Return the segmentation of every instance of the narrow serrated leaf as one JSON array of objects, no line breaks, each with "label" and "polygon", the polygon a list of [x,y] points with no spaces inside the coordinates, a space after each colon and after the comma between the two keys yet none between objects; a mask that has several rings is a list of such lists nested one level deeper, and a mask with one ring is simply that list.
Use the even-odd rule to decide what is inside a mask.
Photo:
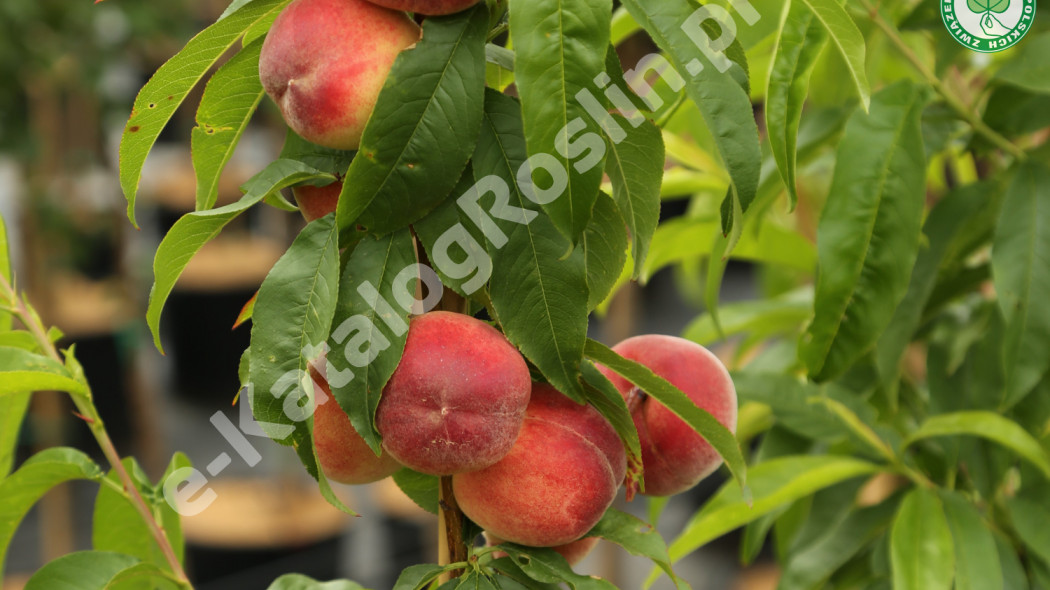
[{"label": "narrow serrated leaf", "polygon": [[374,423],[375,413],[384,387],[400,361],[407,338],[409,310],[401,304],[403,293],[415,294],[413,279],[419,276],[411,232],[406,228],[379,238],[366,237],[356,246],[343,267],[331,333],[328,337],[327,376],[336,400],[348,415],[353,426],[375,453],[379,454],[381,440]]},{"label": "narrow serrated leaf", "polygon": [[947,590],[951,589],[955,565],[955,551],[950,529],[939,498],[933,490],[919,487],[908,493],[903,500],[892,527],[890,551],[893,585],[894,590]]},{"label": "narrow serrated leaf", "polygon": [[54,390],[67,392],[74,395],[85,396],[89,393],[87,386],[76,378],[63,364],[48,357],[20,348],[0,346],[0,396],[16,395],[36,391]]},{"label": "narrow serrated leaf", "polygon": [[781,176],[787,189],[792,209],[798,201],[796,181],[797,143],[800,120],[809,84],[810,76],[827,39],[825,29],[817,22],[813,12],[808,10],[799,1],[789,1],[784,3],[778,36],[775,46],[765,102],[765,121],[771,150]]},{"label": "narrow serrated leaf", "polygon": [[160,320],[164,305],[177,280],[189,262],[202,246],[216,236],[230,221],[272,193],[294,184],[314,180],[335,180],[334,176],[292,160],[278,159],[257,174],[244,185],[245,195],[238,201],[219,208],[189,213],[180,218],[167,233],[157,249],[154,260],[154,284],[151,290],[147,312],[147,322],[153,334],[155,346],[163,353],[163,348],[160,339]]},{"label": "narrow serrated leaf", "polygon": [[855,87],[864,110],[869,111],[871,99],[870,88],[866,75],[866,43],[862,34],[839,0],[794,0],[804,3],[812,12],[816,19],[827,32],[829,38],[841,56],[849,72],[851,81]]},{"label": "narrow serrated leaf", "polygon": [[732,186],[743,212],[747,211],[756,195],[762,158],[759,146],[758,131],[749,97],[732,73],[733,62],[724,53],[712,51],[710,47],[711,37],[703,27],[713,9],[708,6],[697,8],[691,3],[656,3],[637,0],[625,0],[623,4],[634,18],[643,26],[660,48],[667,53],[674,67],[684,79],[687,95],[697,106],[712,135],[732,182]]},{"label": "narrow serrated leaf", "polygon": [[128,202],[128,218],[137,226],[134,208],[143,165],[150,150],[169,120],[194,86],[203,78],[210,69],[242,36],[253,25],[275,15],[292,0],[256,0],[240,7],[204,30],[188,42],[183,49],[158,69],[137,96],[121,139],[119,154],[121,187]]},{"label": "narrow serrated leaf", "polygon": [[[555,228],[548,217],[537,213],[538,207],[524,198],[515,182],[516,175],[526,158],[519,104],[513,99],[491,91],[486,96],[485,116],[473,163],[475,177],[479,182],[487,178],[495,186],[506,189],[508,207],[503,207],[498,221],[489,220],[486,244],[490,261],[487,270],[491,275],[489,291],[494,310],[506,336],[531,361],[537,366],[554,387],[581,403],[584,398],[578,379],[587,329],[587,298],[586,270],[582,251],[574,250],[566,257],[571,245]],[[477,258],[476,264],[484,264],[484,252],[472,254]]]},{"label": "narrow serrated leaf", "polygon": [[53,447],[40,452],[30,458],[8,477],[0,480],[0,498],[4,498],[0,505],[0,579],[3,579],[3,564],[11,540],[16,530],[31,507],[49,490],[60,483],[76,479],[99,480],[103,475],[101,469],[84,453],[75,449],[60,447]]},{"label": "narrow serrated leaf", "polygon": [[609,155],[606,162],[606,172],[611,180],[613,196],[627,225],[631,240],[634,265],[633,279],[638,279],[641,275],[653,236],[658,225],[660,210],[660,191],[665,161],[663,137],[658,127],[647,120],[636,128],[629,124],[626,118],[614,115],[614,119],[626,131],[623,140],[618,142],[609,139]]},{"label": "narrow serrated leaf", "polygon": [[258,63],[263,39],[258,39],[245,47],[219,69],[207,84],[196,114],[196,125],[191,132],[191,153],[197,181],[196,198],[197,211],[211,209],[217,200],[219,179],[226,164],[229,160],[250,120],[265,93],[259,80]]},{"label": "narrow serrated leaf", "polygon": [[956,555],[955,570],[955,590],[1003,590],[1002,570],[990,524],[982,517],[976,506],[960,493],[949,490],[941,490],[939,494],[952,535]]},{"label": "narrow serrated leaf", "polygon": [[588,288],[588,309],[592,310],[608,296],[620,275],[626,261],[628,242],[627,226],[612,197],[600,192],[598,199],[595,203],[591,217],[577,247],[583,249]]},{"label": "narrow serrated leaf", "polygon": [[1015,422],[994,412],[986,411],[962,411],[953,413],[933,416],[924,421],[917,430],[911,433],[905,442],[906,446],[923,439],[932,437],[965,435],[981,437],[998,443],[1008,448],[1037,467],[1046,477],[1050,478],[1050,458],[1036,439]]},{"label": "narrow serrated leaf", "polygon": [[40,569],[26,582],[25,590],[104,590],[118,574],[138,564],[139,560],[135,557],[119,553],[100,551],[81,551],[62,556],[46,564]]},{"label": "narrow serrated leaf", "polygon": [[1005,195],[992,248],[992,271],[1001,310],[1006,323],[1004,354],[1006,385],[1001,405],[1004,409],[1015,404],[1031,392],[1050,367],[1050,355],[1045,353],[1050,347],[1050,310],[1043,299],[1050,290],[1050,187],[1050,169],[1037,162],[1022,164],[1016,171],[1013,180]]},{"label": "narrow serrated leaf", "polygon": [[416,46],[401,53],[386,80],[374,110],[364,130],[360,148],[347,173],[338,205],[337,220],[342,235],[360,225],[375,233],[384,234],[404,227],[420,218],[444,199],[456,184],[473,150],[481,120],[485,75],[485,42],[489,14],[484,5],[470,10],[446,17],[430,17],[424,22],[422,39]]},{"label": "narrow serrated leaf", "polygon": [[800,345],[800,355],[814,380],[826,380],[840,375],[873,344],[891,319],[895,308],[905,295],[919,246],[920,227],[925,194],[925,159],[920,120],[925,95],[911,83],[898,83],[879,92],[873,99],[870,114],[858,112],[851,117],[839,147],[832,183],[818,228],[819,270],[814,304],[816,315]]},{"label": "narrow serrated leaf", "polygon": [[[528,2],[515,2],[509,4],[509,22],[515,50],[515,81],[522,105],[524,131],[530,163],[547,171],[535,179],[536,187],[527,176],[521,190],[539,201],[556,228],[575,245],[586,228],[601,180],[605,147],[597,124],[587,113],[578,96],[580,92],[589,94],[590,102],[600,105],[591,93],[594,77],[605,70],[605,60],[610,37],[611,0],[532,0]],[[555,176],[552,189],[549,178]]]}]

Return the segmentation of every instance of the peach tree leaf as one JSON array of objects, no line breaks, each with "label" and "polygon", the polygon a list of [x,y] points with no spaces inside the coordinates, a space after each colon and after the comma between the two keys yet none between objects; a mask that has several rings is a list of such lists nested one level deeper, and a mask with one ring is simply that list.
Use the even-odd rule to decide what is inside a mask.
[{"label": "peach tree leaf", "polygon": [[850,119],[840,146],[829,193],[818,227],[818,273],[815,295],[815,318],[801,340],[799,353],[813,380],[823,381],[840,375],[877,341],[906,293],[919,248],[920,227],[925,195],[925,161],[920,116],[926,98],[917,86],[904,82],[885,88],[875,95],[869,114],[858,110]]},{"label": "peach tree leaf", "polygon": [[799,2],[786,2],[784,6],[767,88],[765,107],[766,126],[771,150],[789,196],[790,204],[793,209],[798,199],[796,182],[797,144],[800,121],[811,74],[819,56],[827,42],[826,30],[818,23],[812,11],[808,10]]},{"label": "peach tree leaf", "polygon": [[620,275],[626,261],[628,241],[627,227],[616,204],[611,197],[603,193],[599,193],[599,199],[595,202],[591,217],[577,247],[583,249],[588,287],[588,309],[592,310],[608,296]]},{"label": "peach tree leaf", "polygon": [[375,453],[379,454],[381,439],[375,427],[374,418],[383,389],[399,363],[407,340],[409,310],[400,305],[395,292],[414,291],[409,281],[418,276],[411,229],[406,228],[380,237],[364,237],[350,253],[343,266],[331,330],[328,336],[327,376],[336,400],[348,415],[353,426]]},{"label": "peach tree leaf", "polygon": [[1050,367],[1050,356],[1044,353],[1050,345],[1050,309],[1044,305],[1042,299],[1050,288],[1050,272],[1047,255],[1050,250],[1050,169],[1040,164],[1026,163],[1017,169],[1004,199],[992,247],[992,271],[1001,311],[1006,324],[1004,353],[1006,389],[1002,405],[1009,408],[1029,394]]},{"label": "peach tree leaf", "polygon": [[523,127],[529,156],[547,160],[546,168],[558,168],[557,172],[545,172],[535,177],[538,188],[549,188],[549,174],[556,174],[562,177],[555,185],[565,182],[565,188],[551,199],[541,198],[542,206],[559,232],[575,246],[586,229],[602,178],[602,161],[605,151],[599,127],[587,113],[578,96],[579,92],[590,92],[594,77],[604,71],[610,32],[611,0],[533,0],[509,3],[509,25],[515,51],[515,79],[522,106]]},{"label": "peach tree leaf", "polygon": [[[1041,95],[1050,94],[1050,33],[1041,33],[1018,47],[1012,58],[1004,63],[996,73],[994,79]],[[1016,102],[1011,102],[1008,109],[1016,109]]]},{"label": "peach tree leaf", "polygon": [[615,586],[605,580],[595,577],[576,574],[566,560],[551,548],[529,547],[522,546],[511,543],[504,543],[499,546],[505,550],[508,555],[526,576],[538,582],[551,584],[566,583],[574,590],[616,590]]},{"label": "peach tree leaf", "polygon": [[301,574],[286,574],[275,580],[266,590],[366,590],[365,588],[354,582],[346,580],[338,580],[326,582],[320,582]]},{"label": "peach tree leaf", "polygon": [[995,539],[988,524],[971,501],[957,491],[941,489],[939,494],[952,535],[956,553],[955,586],[956,590],[1003,590],[1002,568],[996,549]]},{"label": "peach tree leaf", "polygon": [[134,208],[143,165],[149,152],[163,129],[189,92],[242,36],[246,30],[261,21],[274,18],[291,0],[253,0],[211,25],[189,41],[183,49],[161,66],[139,92],[121,138],[119,153],[120,183],[128,204],[127,214],[132,223],[137,226]]},{"label": "peach tree leaf", "polygon": [[81,551],[65,555],[46,564],[34,573],[25,586],[25,590],[104,590],[122,572],[139,564],[139,560],[135,557],[119,553],[100,551]]},{"label": "peach tree leaf", "polygon": [[631,515],[611,507],[606,512],[600,521],[584,536],[596,536],[617,544],[632,554],[650,559],[669,576],[679,590],[685,590],[692,587],[673,573],[666,543],[654,527]]},{"label": "peach tree leaf", "polygon": [[150,293],[147,315],[147,322],[153,335],[156,347],[163,352],[160,336],[160,320],[164,305],[177,280],[195,254],[209,241],[219,234],[225,226],[239,215],[269,195],[289,186],[306,182],[319,182],[326,183],[336,180],[334,176],[292,160],[277,159],[242,186],[245,196],[236,202],[219,208],[193,212],[183,215],[166,234],[157,249],[153,262],[154,284]]},{"label": "peach tree leaf", "polygon": [[79,396],[88,396],[89,392],[85,384],[80,380],[63,364],[51,358],[18,347],[0,346],[0,397],[22,394],[26,392],[52,390],[62,391]]},{"label": "peach tree leaf", "polygon": [[827,33],[832,44],[841,56],[846,66],[865,112],[869,110],[871,98],[870,87],[866,77],[866,45],[864,37],[842,4],[841,0],[799,0],[807,6]]},{"label": "peach tree leaf", "polygon": [[233,153],[244,131],[265,93],[259,80],[258,63],[262,43],[260,39],[245,47],[219,69],[207,83],[196,114],[196,126],[191,131],[191,154],[197,182],[196,197],[196,210],[206,210],[212,208],[217,200],[219,179],[223,170]]},{"label": "peach tree leaf", "polygon": [[0,481],[0,495],[4,500],[0,505],[0,578],[3,578],[3,565],[5,556],[14,533],[30,508],[49,490],[56,485],[71,480],[86,480],[99,481],[103,476],[101,469],[85,454],[78,450],[62,447],[52,447],[34,455],[20,466],[14,473]]},{"label": "peach tree leaf", "polygon": [[[709,542],[776,509],[843,481],[875,473],[880,469],[874,464],[849,457],[830,455],[780,456],[753,466],[748,470],[748,484],[752,494],[752,501],[748,502],[742,495],[740,487],[729,481],[694,515],[677,538],[670,544],[669,553],[673,563]],[[657,572],[649,576],[648,582],[655,580]]]},{"label": "peach tree leaf", "polygon": [[[320,355],[321,345],[326,341],[335,310],[339,283],[339,258],[334,219],[330,214],[307,225],[265,278],[258,292],[254,313],[249,354],[249,399],[253,414],[265,432],[277,442],[299,448],[312,446],[308,420],[313,414],[313,387],[308,371],[308,363]],[[312,465],[311,471],[316,474],[316,465]]]},{"label": "peach tree leaf", "polygon": [[481,4],[473,9],[445,17],[430,17],[424,22],[422,41],[399,54],[378,98],[377,105],[364,129],[359,151],[348,169],[338,205],[337,219],[340,232],[345,234],[358,224],[377,234],[385,234],[404,227],[420,218],[442,201],[455,186],[472,153],[481,121],[485,78],[485,42],[488,25],[488,11]]},{"label": "peach tree leaf", "polygon": [[[508,339],[537,367],[554,387],[579,403],[585,399],[578,378],[586,339],[588,287],[583,251],[570,250],[570,242],[561,235],[547,216],[539,213],[538,207],[524,198],[515,182],[516,175],[527,157],[522,133],[520,108],[515,99],[490,91],[486,98],[485,116],[473,162],[475,178],[479,180],[492,176],[502,180],[509,188],[508,203],[511,208],[504,218],[493,222],[498,229],[490,228],[486,245],[492,266],[489,291],[496,318]],[[502,235],[502,239],[492,240],[495,235]]]},{"label": "peach tree leaf", "polygon": [[905,496],[892,525],[890,551],[893,585],[894,590],[947,590],[951,589],[955,565],[954,543],[941,501],[933,490],[917,487]]},{"label": "peach tree leaf", "polygon": [[685,78],[687,95],[697,106],[712,135],[732,182],[732,189],[743,213],[747,211],[755,197],[758,185],[761,161],[758,132],[749,96],[733,76],[732,61],[724,54],[716,54],[714,58],[704,55],[693,38],[705,34],[693,3],[656,3],[637,0],[625,0],[623,4],[638,23],[642,25],[661,49],[666,52],[676,70]]},{"label": "peach tree leaf", "polygon": [[627,225],[630,237],[634,271],[632,278],[639,278],[658,224],[660,209],[660,190],[663,177],[664,159],[664,143],[659,128],[647,120],[636,128],[629,124],[627,118],[616,116],[614,118],[624,130],[626,136],[618,143],[609,138],[609,153],[606,163],[606,171],[612,183],[612,195]]},{"label": "peach tree leaf", "polygon": [[933,437],[966,435],[984,438],[1004,446],[1031,463],[1041,471],[1044,476],[1050,478],[1050,457],[1037,440],[1017,423],[994,412],[979,410],[971,410],[933,416],[922,423],[905,441],[904,446],[910,445],[920,440]]}]

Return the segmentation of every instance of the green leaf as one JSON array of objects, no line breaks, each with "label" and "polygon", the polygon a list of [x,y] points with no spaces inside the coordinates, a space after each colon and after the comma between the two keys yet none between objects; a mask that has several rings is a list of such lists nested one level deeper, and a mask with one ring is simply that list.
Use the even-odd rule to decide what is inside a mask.
[{"label": "green leaf", "polygon": [[51,358],[19,348],[0,346],[0,397],[44,390],[53,390],[64,391],[74,395],[85,396],[90,395],[87,386],[76,378],[63,364]]},{"label": "green leaf", "polygon": [[[490,272],[487,255],[484,249],[484,236],[481,230],[474,227],[484,216],[481,192],[475,185],[473,169],[469,163],[459,183],[452,191],[453,198],[448,198],[412,226],[419,241],[432,261],[437,260],[443,264],[432,264],[434,269],[444,286],[467,298],[482,288]],[[454,237],[452,243],[458,244],[457,250],[467,256],[462,267],[449,259],[448,255],[453,254],[449,240]],[[469,266],[471,261],[479,262],[479,271],[475,274]],[[482,207],[481,211],[472,203],[477,203]],[[476,215],[472,221],[472,212]],[[483,272],[480,268],[489,269]]]},{"label": "green leaf", "polygon": [[865,443],[875,454],[892,463],[897,461],[896,455],[891,446],[880,437],[871,426],[844,404],[828,397],[818,396],[810,399],[810,403],[819,403],[828,408],[830,412],[840,419],[856,438]]},{"label": "green leaf", "polygon": [[586,536],[597,536],[619,545],[632,554],[650,559],[672,580],[679,589],[692,588],[686,581],[682,580],[673,572],[666,544],[654,527],[631,515],[611,507]]},{"label": "green leaf", "polygon": [[246,194],[237,202],[214,209],[189,213],[183,216],[173,225],[159,245],[154,260],[154,284],[151,290],[147,312],[147,322],[153,334],[155,346],[163,353],[163,348],[160,341],[160,320],[164,305],[178,278],[196,253],[231,221],[250,207],[263,200],[266,196],[291,185],[314,180],[334,181],[336,177],[293,160],[277,159],[243,185]]},{"label": "green leaf", "polygon": [[196,210],[212,209],[217,199],[219,179],[226,164],[229,160],[250,120],[265,93],[259,80],[258,63],[263,40],[260,38],[243,48],[214,74],[206,86],[196,114],[196,125],[191,132],[191,153],[197,181],[196,198]]},{"label": "green leaf", "polygon": [[610,139],[608,143],[609,153],[606,163],[606,172],[611,180],[613,197],[626,222],[631,241],[631,249],[635,268],[632,278],[638,279],[645,262],[651,242],[659,220],[660,204],[660,193],[665,159],[663,138],[659,128],[646,119],[638,128],[627,123],[627,119],[617,115],[614,119],[626,133],[622,141],[617,142]]},{"label": "green leaf", "polygon": [[685,77],[685,88],[689,97],[697,106],[712,135],[732,182],[733,190],[743,212],[747,211],[756,194],[760,174],[761,156],[757,128],[749,96],[733,77],[730,59],[723,53],[712,52],[709,47],[712,41],[702,25],[708,19],[690,3],[656,3],[637,0],[625,0],[623,4],[634,18],[646,29],[659,48],[668,54],[672,64],[681,76]]},{"label": "green leaf", "polygon": [[402,571],[397,580],[392,590],[422,590],[432,580],[445,570],[444,566],[433,564],[419,564],[410,566]]},{"label": "green leaf", "polygon": [[992,268],[995,285],[1006,326],[1004,351],[1006,382],[1006,390],[1002,405],[1008,408],[1029,393],[1050,367],[1050,357],[1045,353],[1050,347],[1050,310],[1041,299],[1050,289],[1050,268],[1047,264],[1046,254],[1050,249],[1050,169],[1034,162],[1024,164],[1017,170],[1003,202],[992,250]]},{"label": "green leaf", "polygon": [[[610,39],[611,0],[534,0],[509,3],[510,34],[515,48],[515,80],[522,107],[523,127],[532,171],[519,172],[521,190],[532,200],[541,204],[556,228],[575,245],[586,228],[596,199],[603,172],[602,159],[606,150],[598,125],[581,103],[581,93],[600,106],[591,93],[594,77],[605,70],[605,60]],[[539,177],[531,176],[539,167],[547,171]]]},{"label": "green leaf", "polygon": [[707,411],[699,407],[681,391],[643,365],[624,358],[599,342],[588,339],[585,352],[588,357],[620,375],[641,389],[648,395],[660,402],[702,436],[721,456],[738,484],[742,492],[747,493],[747,468],[735,436]]},{"label": "green leaf", "polygon": [[56,485],[70,480],[81,479],[99,481],[102,477],[102,471],[89,457],[80,451],[71,448],[55,447],[40,452],[30,458],[8,477],[0,481],[0,498],[4,498],[0,505],[0,579],[3,579],[3,566],[8,547],[16,530],[30,508],[49,490]]},{"label": "green leaf", "polygon": [[952,535],[939,498],[934,491],[919,487],[909,492],[902,502],[892,526],[890,552],[894,590],[951,590],[955,564],[955,554]]},{"label": "green leaf", "polygon": [[116,573],[104,587],[105,590],[182,590],[186,589],[186,584],[176,582],[174,576],[151,563],[138,563]]},{"label": "green leaf", "polygon": [[[812,289],[802,288],[774,298],[753,300],[721,305],[719,311],[722,334],[728,336],[745,333],[753,339],[761,339],[774,334],[796,330],[812,316],[813,300]],[[709,314],[703,314],[688,324],[682,333],[683,337],[703,345],[709,345],[722,339]]]},{"label": "green leaf", "polygon": [[[151,530],[129,498],[115,489],[120,489],[123,483],[114,470],[105,476],[113,485],[101,485],[95,500],[92,533],[92,546],[95,551],[109,551],[132,556],[138,560],[171,571],[163,552],[154,538]],[[147,477],[133,457],[122,460],[125,468],[139,489],[140,493],[151,505],[151,512],[172,541],[181,541],[181,525],[179,515],[171,505],[163,499],[163,495],[155,492]],[[184,456],[177,456],[171,465],[175,468],[190,465]],[[181,555],[181,542],[172,542],[174,546]]]},{"label": "green leaf", "polygon": [[535,581],[543,583],[557,583],[564,582],[574,590],[616,590],[615,586],[605,580],[595,577],[576,574],[562,556],[550,548],[525,547],[510,543],[505,543],[500,545],[520,569],[524,573]]},{"label": "green leaf", "polygon": [[21,432],[21,426],[25,416],[32,392],[26,392],[4,395],[0,395],[0,481],[11,472]]},{"label": "green leaf", "polygon": [[1050,94],[1050,33],[1043,33],[1033,37],[1017,47],[1008,61],[995,74],[995,80],[1044,94]]},{"label": "green leaf", "polygon": [[407,468],[403,468],[393,474],[393,480],[406,496],[423,509],[433,514],[437,515],[439,511],[439,492],[440,478],[430,475],[417,472]]},{"label": "green leaf", "polygon": [[905,446],[926,438],[942,436],[968,435],[981,437],[998,443],[1008,448],[1040,469],[1045,476],[1050,478],[1050,459],[1037,440],[1016,423],[996,413],[988,411],[962,411],[949,414],[943,414],[930,417],[906,439]]},{"label": "green leaf", "polygon": [[1050,561],[1050,512],[1043,503],[1034,501],[1027,498],[1015,496],[1006,500],[1006,507],[1016,533],[1027,547],[1045,561]]},{"label": "green leaf", "polygon": [[765,105],[765,118],[770,147],[781,176],[787,189],[792,209],[798,201],[796,181],[797,147],[798,131],[810,77],[818,57],[826,44],[827,36],[823,27],[817,20],[813,12],[805,8],[802,2],[784,2],[767,91]]},{"label": "green leaf", "polygon": [[642,474],[641,446],[636,426],[623,396],[606,376],[589,360],[585,360],[581,365],[581,380],[588,402],[593,406],[608,420],[622,440],[627,457],[627,467],[626,484],[628,488],[628,497],[633,495],[637,477]]},{"label": "green leaf", "polygon": [[927,246],[919,252],[906,294],[894,312],[889,324],[878,341],[876,351],[876,361],[884,384],[889,385],[896,381],[899,363],[907,346],[920,324],[926,304],[932,292],[938,276],[938,271],[955,238],[971,219],[982,211],[987,200],[989,187],[984,182],[964,187],[943,197],[931,211],[923,226],[923,232]]},{"label": "green leaf", "polygon": [[[516,174],[526,159],[519,104],[513,99],[491,91],[486,94],[485,116],[474,159],[474,174],[479,183],[486,181],[507,195],[509,207],[503,206],[497,222],[488,217],[488,225],[484,226],[491,265],[482,251],[467,255],[471,266],[486,266],[491,276],[489,291],[496,317],[508,338],[544,375],[554,387],[580,403],[584,398],[578,378],[587,329],[587,291],[585,263],[582,250],[575,250],[566,257],[571,245],[555,228],[548,217],[537,214],[538,207],[524,198],[515,182]],[[484,282],[479,270],[476,281]],[[440,255],[434,261],[443,266]]]},{"label": "green leaf", "polygon": [[278,578],[269,586],[267,590],[366,590],[362,586],[354,582],[346,580],[339,580],[327,582],[320,582],[306,576],[299,574],[287,574]]},{"label": "green leaf", "polygon": [[417,267],[411,231],[406,228],[379,238],[365,237],[352,251],[343,268],[339,285],[339,297],[328,338],[327,376],[336,400],[348,415],[355,429],[376,453],[380,452],[381,439],[375,428],[374,417],[384,387],[400,361],[407,338],[410,304],[402,303],[407,294],[414,298],[415,289],[411,281],[417,278],[422,267]]},{"label": "green leaf", "polygon": [[808,7],[827,32],[829,38],[843,59],[865,111],[869,110],[871,99],[870,88],[865,74],[866,46],[863,36],[839,0],[800,0]]},{"label": "green leaf", "polygon": [[791,554],[786,563],[778,590],[815,590],[824,587],[832,574],[860,552],[863,548],[883,534],[888,528],[898,507],[898,501],[887,500],[874,506],[854,509],[840,522],[822,526],[824,531],[818,538]]},{"label": "green leaf", "polygon": [[46,564],[31,577],[25,586],[25,590],[104,590],[119,573],[137,564],[137,558],[119,553],[95,551],[82,551],[65,555]]},{"label": "green leaf", "polygon": [[258,22],[273,18],[291,0],[254,0],[210,26],[189,41],[183,49],[159,68],[135,99],[131,115],[122,135],[119,153],[121,187],[128,202],[128,217],[137,227],[134,208],[143,164],[155,141],[189,92],[246,31]]},{"label": "green leaf", "polygon": [[955,590],[1003,590],[1002,569],[996,549],[996,544],[989,525],[970,501],[956,491],[941,490],[940,497],[951,532],[956,554],[955,573]]},{"label": "green leaf", "polygon": [[259,290],[255,307],[249,352],[249,399],[254,416],[266,434],[279,443],[304,448],[312,447],[307,422],[313,411],[313,384],[308,372],[308,363],[319,355],[328,336],[338,293],[339,260],[334,219],[331,214],[307,225],[266,277]]},{"label": "green leaf", "polygon": [[628,240],[627,228],[614,200],[604,193],[600,193],[592,212],[592,216],[580,240],[579,248],[583,249],[588,287],[588,309],[592,310],[608,296],[620,275],[626,261]]},{"label": "green leaf", "polygon": [[[285,140],[279,158],[297,161],[320,171],[333,175],[334,178],[338,178],[345,174],[357,150],[343,150],[325,147],[307,141],[289,128],[286,133]],[[319,182],[317,186],[323,186],[329,182]]]},{"label": "green leaf", "polygon": [[815,298],[815,319],[801,341],[800,355],[814,380],[827,380],[840,375],[874,343],[907,291],[911,269],[918,253],[921,218],[925,195],[925,160],[920,123],[924,98],[917,86],[900,82],[875,94],[870,113],[856,112],[846,126],[845,135],[840,144],[830,191],[818,227],[819,270]]},{"label": "green leaf", "polygon": [[489,14],[483,5],[473,9],[446,17],[429,18],[423,23],[423,39],[414,47],[400,53],[386,79],[375,108],[366,125],[358,152],[347,172],[337,210],[338,227],[343,236],[360,224],[372,232],[383,234],[402,228],[419,219],[443,200],[456,184],[473,151],[481,119],[485,73],[485,42]]},{"label": "green leaf", "polygon": [[669,548],[671,560],[675,562],[711,541],[774,510],[836,483],[877,472],[879,468],[873,464],[848,457],[824,455],[820,456],[792,456],[775,458],[750,467],[748,480],[754,499],[750,504],[742,497],[738,486],[727,483],[692,518]]}]

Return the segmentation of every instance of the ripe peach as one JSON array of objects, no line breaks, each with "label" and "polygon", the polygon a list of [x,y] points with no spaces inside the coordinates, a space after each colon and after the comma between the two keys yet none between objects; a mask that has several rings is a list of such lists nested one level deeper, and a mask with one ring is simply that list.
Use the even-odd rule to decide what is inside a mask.
[{"label": "ripe peach", "polygon": [[363,484],[380,480],[398,471],[402,467],[387,453],[382,453],[378,458],[353,427],[348,417],[332,396],[328,383],[317,374],[313,374],[316,400],[326,400],[316,406],[313,416],[314,422],[314,443],[320,465],[326,476],[331,480],[346,484]]},{"label": "ripe peach", "polygon": [[308,223],[336,211],[338,198],[342,188],[342,182],[337,181],[328,185],[320,187],[308,185],[297,186],[292,189],[293,195],[301,213]]},{"label": "ripe peach", "polygon": [[[641,442],[644,474],[645,494],[659,496],[676,494],[693,487],[721,464],[722,459],[703,438],[663,405],[636,388],[630,382],[604,367],[599,367],[626,398]],[[716,356],[701,345],[681,338],[663,335],[643,335],[626,339],[612,349],[622,356],[642,364],[680,389],[698,406],[706,410],[731,431],[735,431],[737,416],[737,399],[734,385],[726,368]]]},{"label": "ripe peach", "polygon": [[486,323],[463,314],[437,311],[412,318],[402,359],[383,391],[376,413],[376,426],[383,439],[383,447],[401,463],[423,473],[445,475],[484,468],[496,462],[510,451],[521,427],[529,400],[531,383],[527,365],[513,345],[497,330]]},{"label": "ripe peach", "polygon": [[306,140],[329,148],[354,149],[358,147],[363,129],[374,107],[380,91],[397,55],[420,39],[420,29],[405,13],[381,7],[364,0],[295,0],[278,15],[263,44],[259,64],[260,79],[266,92],[277,104],[287,124]]},{"label": "ripe peach", "polygon": [[[570,565],[574,565],[578,563],[587,555],[591,552],[598,543],[600,539],[599,537],[583,537],[575,541],[566,544],[549,547],[553,550],[562,555]],[[504,542],[505,541],[496,536],[486,532],[485,536],[488,545],[493,546]],[[502,552],[497,552],[493,555],[497,558],[507,555]]]},{"label": "ripe peach", "polygon": [[596,524],[613,501],[626,472],[626,457],[621,441],[610,423],[592,406],[577,404],[547,384],[535,384],[520,435],[509,453],[496,464],[478,471],[456,474],[453,478],[453,490],[462,511],[477,524],[496,537],[524,545],[550,547],[571,543],[579,539]]},{"label": "ripe peach", "polygon": [[445,15],[459,12],[477,4],[479,0],[368,0],[377,5],[392,9],[427,15]]}]

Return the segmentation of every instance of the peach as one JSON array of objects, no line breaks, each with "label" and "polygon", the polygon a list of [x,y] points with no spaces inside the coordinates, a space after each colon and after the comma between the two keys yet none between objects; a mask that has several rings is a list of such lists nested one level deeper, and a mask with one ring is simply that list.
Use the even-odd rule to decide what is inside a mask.
[{"label": "peach", "polygon": [[613,501],[626,472],[626,457],[621,441],[610,423],[593,407],[576,403],[548,385],[535,383],[520,434],[512,449],[502,460],[483,470],[457,474],[453,478],[453,490],[461,510],[477,524],[496,537],[527,546],[551,547],[571,543],[583,537],[601,518]]},{"label": "peach", "polygon": [[330,480],[346,484],[362,484],[378,481],[398,471],[402,467],[387,452],[377,456],[353,427],[347,415],[337,403],[332,395],[328,384],[322,377],[313,372],[315,399],[319,402],[313,414],[314,424],[313,440],[321,468]]},{"label": "peach", "polygon": [[[636,388],[628,381],[605,367],[598,366],[626,398],[641,442],[645,489],[644,494],[658,496],[673,495],[691,488],[718,468],[722,460],[716,451],[697,433],[662,404]],[[715,355],[699,344],[677,337],[662,335],[642,335],[626,339],[612,349],[625,358],[639,362],[680,389],[698,406],[706,410],[731,431],[735,431],[737,416],[737,399],[734,385],[726,368]]]},{"label": "peach", "polygon": [[338,199],[342,189],[342,183],[338,181],[321,187],[306,185],[297,186],[292,189],[293,195],[301,213],[308,223],[336,211]]},{"label": "peach", "polygon": [[496,462],[509,452],[521,428],[530,394],[531,384],[528,367],[514,346],[497,330],[488,324],[463,314],[435,311],[412,318],[402,359],[385,387],[376,412],[376,426],[383,439],[383,447],[399,462],[418,471],[433,475],[447,475],[484,468]]},{"label": "peach", "polygon": [[[562,555],[570,565],[575,565],[590,553],[598,543],[600,539],[599,537],[583,537],[575,541],[566,544],[549,547],[553,550]],[[491,546],[498,545],[505,541],[496,536],[486,533],[485,535],[487,544]],[[501,551],[494,554],[496,558],[507,556]]]},{"label": "peach", "polygon": [[295,0],[278,15],[263,44],[259,64],[260,79],[265,90],[278,106],[287,124],[304,139],[323,146],[339,149],[357,149],[361,135],[397,54],[420,40],[420,29],[405,13],[381,7],[364,0]]},{"label": "peach", "polygon": [[387,8],[425,15],[446,15],[462,11],[475,5],[480,0],[368,0],[373,3]]}]

